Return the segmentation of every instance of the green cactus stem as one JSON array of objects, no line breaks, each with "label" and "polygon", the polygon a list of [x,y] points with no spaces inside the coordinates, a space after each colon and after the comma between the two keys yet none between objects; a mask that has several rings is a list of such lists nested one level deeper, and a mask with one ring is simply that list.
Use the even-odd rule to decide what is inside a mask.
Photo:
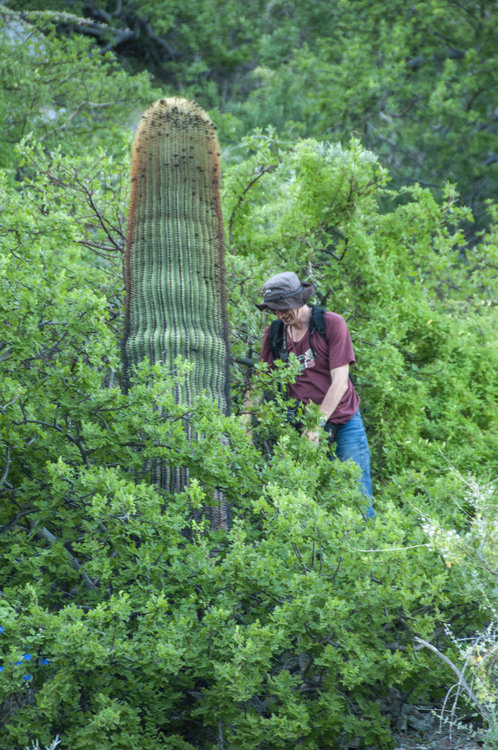
[{"label": "green cactus stem", "polygon": [[[215,127],[205,112],[194,102],[175,97],[157,101],[143,115],[134,140],[132,159],[132,182],[125,264],[126,303],[123,348],[125,377],[129,378],[134,366],[146,358],[153,363],[163,362],[169,371],[174,371],[174,361],[180,355],[195,365],[183,393],[177,397],[191,406],[200,392],[206,393],[225,414],[229,412],[229,356],[225,285],[223,228],[219,192],[220,177],[219,148]],[[166,489],[177,492],[188,481],[185,472],[179,471],[160,482]]]}]

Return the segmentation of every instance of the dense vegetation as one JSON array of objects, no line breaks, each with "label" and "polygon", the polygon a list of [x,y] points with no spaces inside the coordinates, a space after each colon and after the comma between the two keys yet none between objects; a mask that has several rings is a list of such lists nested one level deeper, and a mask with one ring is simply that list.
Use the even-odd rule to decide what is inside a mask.
[{"label": "dense vegetation", "polygon": [[[496,359],[494,302],[497,247],[493,134],[496,49],[492,3],[416,2],[272,3],[160,2],[11,2],[0,7],[2,101],[0,257],[0,568],[0,749],[21,750],[37,740],[46,746],[59,734],[64,750],[159,749],[390,748],[390,727],[413,702],[447,703],[449,714],[483,725],[488,749],[496,746],[497,509],[493,481],[496,474]],[[175,389],[192,364],[180,361],[173,372],[143,363],[133,387],[123,393],[119,345],[123,330],[122,256],[125,242],[130,141],[144,105],[167,93],[195,95],[220,126],[232,358],[232,416],[224,416],[205,398],[192,408],[175,402]],[[287,267],[316,282],[319,301],[346,316],[358,359],[354,374],[372,449],[376,518],[365,525],[354,471],[291,430],[282,419],[282,404],[256,398],[289,375],[284,369],[269,374],[256,360],[265,320],[253,307],[264,278]],[[218,487],[232,506],[233,528],[216,534],[192,519],[192,509],[205,506]],[[192,482],[186,491],[172,496],[151,484],[149,467],[155,460],[189,469]],[[250,380],[253,391],[253,441],[247,437],[243,394]],[[202,438],[189,444],[184,427],[190,422]],[[460,672],[461,679],[426,644],[443,653]]]},{"label": "dense vegetation", "polygon": [[[308,2],[217,0],[124,0],[9,0],[8,6],[19,10],[52,9],[60,31],[77,31],[96,41],[102,49],[114,51],[130,71],[150,69],[169,90],[179,90],[196,98],[202,106],[210,108],[227,140],[236,142],[253,127],[277,126],[279,133],[344,141],[355,133],[365,146],[379,155],[398,186],[422,181],[440,192],[447,180],[457,183],[465,204],[471,207],[480,224],[484,222],[484,200],[496,193],[498,166],[496,147],[496,3],[491,0],[425,0],[408,4],[402,0],[315,0]],[[86,22],[59,14],[61,10],[85,16]]]}]

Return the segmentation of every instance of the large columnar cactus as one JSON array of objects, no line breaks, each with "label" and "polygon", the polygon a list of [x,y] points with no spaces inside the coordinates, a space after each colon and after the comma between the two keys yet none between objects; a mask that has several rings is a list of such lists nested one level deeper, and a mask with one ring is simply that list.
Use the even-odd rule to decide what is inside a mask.
[{"label": "large columnar cactus", "polygon": [[[206,392],[225,414],[229,409],[229,358],[224,275],[224,243],[219,193],[220,171],[218,142],[214,126],[205,112],[194,102],[177,97],[157,101],[143,115],[135,137],[132,159],[132,183],[125,262],[126,303],[123,354],[126,377],[134,366],[147,357],[152,363],[162,362],[172,371],[178,354],[187,359],[195,366],[181,396],[182,401],[192,405],[198,392]],[[160,484],[173,491],[183,488],[187,478],[184,472],[167,472]]]}]

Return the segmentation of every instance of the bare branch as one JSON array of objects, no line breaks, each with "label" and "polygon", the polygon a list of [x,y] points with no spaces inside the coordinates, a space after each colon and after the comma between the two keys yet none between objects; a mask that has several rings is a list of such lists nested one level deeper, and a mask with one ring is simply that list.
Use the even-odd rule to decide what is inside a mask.
[{"label": "bare branch", "polygon": [[231,214],[229,221],[229,237],[230,245],[232,245],[233,234],[232,233],[234,220],[237,212],[243,202],[246,195],[251,188],[263,175],[276,169],[278,165],[276,164],[271,164],[266,167],[262,168],[258,174],[253,178],[245,188],[242,193],[239,197],[235,206]]},{"label": "bare branch", "polygon": [[0,480],[0,487],[3,485],[7,478],[9,472],[11,460],[10,462],[10,450],[7,446],[6,455],[6,464],[4,472]]},{"label": "bare branch", "polygon": [[221,720],[219,720],[218,724],[219,736],[220,750],[225,750],[224,740],[223,731],[223,725]]},{"label": "bare branch", "polygon": [[255,363],[256,362],[252,359],[247,357],[233,357],[232,355],[232,362],[233,362],[245,365],[249,367],[253,367]]},{"label": "bare branch", "polygon": [[479,700],[465,679],[462,672],[448,657],[427,641],[419,637],[415,637],[416,642],[429,649],[448,665],[456,675],[459,681],[458,684],[462,686],[483,717],[487,720],[489,720],[489,713],[485,707],[481,705]]},{"label": "bare branch", "polygon": [[98,220],[101,227],[109,240],[116,250],[122,253],[124,252],[123,248],[120,245],[114,238],[107,225],[107,223],[103,215],[98,208],[93,198],[93,194],[87,187],[83,185],[82,188],[84,192],[87,197],[88,202],[91,208]]},{"label": "bare branch", "polygon": [[[64,545],[63,546],[70,559],[73,569],[80,573],[84,582],[88,588],[92,589],[96,587],[98,583],[98,578],[94,581],[82,570],[82,566],[78,559],[70,553]],[[52,545],[58,541],[56,536],[44,527],[42,530],[36,529],[36,533],[46,540]]]},{"label": "bare branch", "polygon": [[27,508],[25,507],[17,513],[15,517],[10,521],[0,528],[0,535],[8,531],[15,526],[22,517],[30,514],[31,513],[37,512],[37,508]]},{"label": "bare branch", "polygon": [[75,437],[58,426],[58,425],[39,420],[25,419],[21,422],[12,422],[12,424],[18,426],[26,424],[33,424],[45,427],[56,431],[66,438],[76,446],[80,452],[84,463],[87,468],[90,464],[88,457],[88,452],[83,447],[80,439]]},{"label": "bare branch", "polygon": [[[389,118],[400,119],[406,116],[411,109],[416,103],[420,98],[419,96],[415,96],[409,101],[404,110],[399,113],[395,113],[386,111],[385,114]],[[385,113],[381,112],[379,114],[381,117]]]},{"label": "bare branch", "polygon": [[297,546],[293,541],[291,545],[293,548],[297,558],[299,562],[302,567],[305,574],[307,574],[308,570],[306,566],[303,561],[301,554]]},{"label": "bare branch", "polygon": [[430,546],[429,543],[423,543],[415,545],[410,545],[403,547],[381,548],[366,549],[362,549],[351,546],[350,545],[350,549],[359,552],[366,553],[391,552],[404,551],[412,549],[424,547],[427,548]]},{"label": "bare branch", "polygon": [[5,349],[0,355],[0,362],[4,361],[10,358],[13,350],[12,347],[9,346],[5,348]]}]

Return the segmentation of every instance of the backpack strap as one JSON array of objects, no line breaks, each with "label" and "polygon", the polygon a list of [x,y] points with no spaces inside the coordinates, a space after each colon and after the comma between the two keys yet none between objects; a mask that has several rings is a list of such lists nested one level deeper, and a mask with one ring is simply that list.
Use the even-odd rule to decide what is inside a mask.
[{"label": "backpack strap", "polygon": [[309,331],[311,336],[316,330],[327,342],[326,328],[325,321],[325,308],[320,307],[316,305],[312,305],[312,312],[310,322]]},{"label": "backpack strap", "polygon": [[309,327],[309,342],[313,357],[317,357],[311,339],[312,335],[317,331],[327,343],[325,319],[325,309],[316,305],[313,305],[311,315]]},{"label": "backpack strap", "polygon": [[[311,340],[311,335],[316,331],[327,341],[325,318],[326,309],[315,305],[312,308],[312,315],[311,315],[309,332],[310,336],[310,347],[314,356],[316,356]],[[351,376],[351,372],[349,372],[349,379],[354,385],[354,382]]]},{"label": "backpack strap", "polygon": [[284,334],[284,325],[281,320],[277,319],[270,324],[269,338],[273,359],[280,359],[285,362],[288,360],[288,356],[287,347]]},{"label": "backpack strap", "polygon": [[[273,359],[280,359],[285,362],[288,360],[288,354],[285,334],[285,327],[281,320],[277,319],[270,324],[269,338]],[[309,325],[309,335],[310,347],[315,358],[316,353],[311,342],[311,337],[316,331],[327,341],[325,321],[325,309],[319,306],[313,305]]]},{"label": "backpack strap", "polygon": [[[272,354],[274,359],[280,359],[284,362],[288,361],[288,355],[285,332],[285,327],[281,320],[277,319],[270,324],[269,338]],[[309,343],[313,356],[316,357],[316,353],[312,344],[311,337],[317,331],[323,338],[327,342],[325,318],[326,309],[313,304],[309,326]],[[349,373],[349,379],[353,382],[351,375]]]}]

